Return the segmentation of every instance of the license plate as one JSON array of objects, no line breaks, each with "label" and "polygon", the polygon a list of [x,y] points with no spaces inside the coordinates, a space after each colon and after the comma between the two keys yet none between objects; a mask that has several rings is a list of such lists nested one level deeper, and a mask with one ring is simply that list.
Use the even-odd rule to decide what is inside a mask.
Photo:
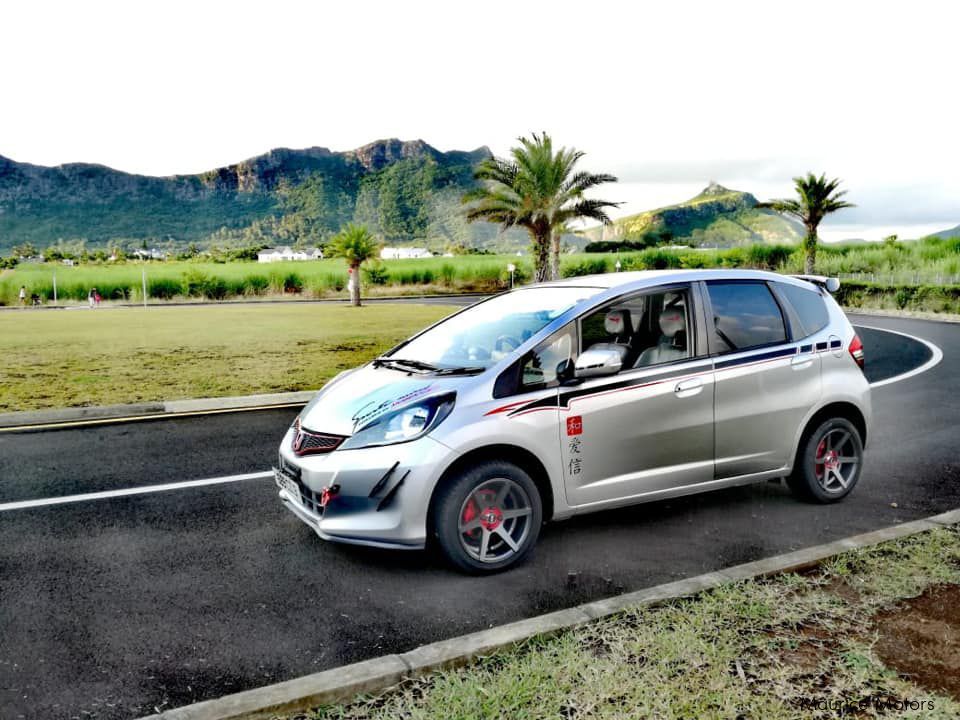
[{"label": "license plate", "polygon": [[278,487],[286,491],[289,497],[297,502],[300,502],[300,495],[299,488],[296,482],[282,471],[278,469],[274,469],[275,481]]}]

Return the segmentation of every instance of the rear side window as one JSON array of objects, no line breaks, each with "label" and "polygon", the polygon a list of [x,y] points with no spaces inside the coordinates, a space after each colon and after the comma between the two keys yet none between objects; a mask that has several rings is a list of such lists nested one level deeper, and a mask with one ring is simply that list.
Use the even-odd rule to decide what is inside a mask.
[{"label": "rear side window", "polygon": [[786,332],[784,320],[778,304],[765,284],[756,283],[714,282],[707,285],[713,312],[714,342],[722,352],[737,351],[767,345],[786,342]]},{"label": "rear side window", "polygon": [[776,287],[782,294],[793,308],[802,327],[802,338],[811,335],[821,330],[827,326],[829,321],[829,315],[823,299],[820,293],[814,289],[807,289],[784,283],[777,283]]}]

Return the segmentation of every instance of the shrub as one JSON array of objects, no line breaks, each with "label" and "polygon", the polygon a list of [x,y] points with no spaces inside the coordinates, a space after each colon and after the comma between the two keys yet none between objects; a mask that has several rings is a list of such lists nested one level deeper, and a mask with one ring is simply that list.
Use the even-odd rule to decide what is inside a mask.
[{"label": "shrub", "polygon": [[390,275],[388,270],[382,263],[376,262],[362,268],[363,275],[368,283],[375,285],[385,285],[389,282]]},{"label": "shrub", "polygon": [[457,274],[457,269],[452,263],[445,263],[440,267],[439,274],[444,285],[448,286],[452,286]]},{"label": "shrub", "polygon": [[170,278],[159,277],[161,278],[151,278],[148,282],[148,297],[166,300],[174,298],[182,291],[182,283]]},{"label": "shrub", "polygon": [[210,277],[200,269],[192,268],[182,274],[182,294],[188,297],[201,297],[205,295],[204,290],[206,285],[209,281]]},{"label": "shrub", "polygon": [[245,286],[244,290],[246,294],[257,296],[265,294],[269,288],[270,282],[266,276],[262,275],[251,275],[246,278]]},{"label": "shrub", "polygon": [[793,253],[795,249],[791,246],[777,245],[758,245],[754,244],[748,248],[746,260],[749,266],[760,269],[775,270],[785,264]]},{"label": "shrub", "polygon": [[291,271],[283,273],[276,273],[271,276],[270,287],[274,292],[283,293],[292,293],[296,294],[302,292],[304,285],[303,278],[296,272]]},{"label": "shrub", "polygon": [[589,275],[606,273],[609,269],[606,258],[587,258],[561,266],[561,277],[577,277]]}]

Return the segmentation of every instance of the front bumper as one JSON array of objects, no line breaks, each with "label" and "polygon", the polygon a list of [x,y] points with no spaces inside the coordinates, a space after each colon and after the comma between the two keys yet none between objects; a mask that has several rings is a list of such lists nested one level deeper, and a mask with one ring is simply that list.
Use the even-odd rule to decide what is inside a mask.
[{"label": "front bumper", "polygon": [[[298,493],[280,484],[279,496],[284,506],[309,526],[323,539],[354,544],[407,549],[422,549],[426,541],[427,513],[430,497],[443,471],[457,455],[450,448],[428,437],[405,443],[352,450],[337,450],[326,454],[298,457],[291,450],[293,430],[285,435],[280,450],[280,469],[296,481]],[[322,508],[319,501],[322,490],[338,486],[338,491]]]}]

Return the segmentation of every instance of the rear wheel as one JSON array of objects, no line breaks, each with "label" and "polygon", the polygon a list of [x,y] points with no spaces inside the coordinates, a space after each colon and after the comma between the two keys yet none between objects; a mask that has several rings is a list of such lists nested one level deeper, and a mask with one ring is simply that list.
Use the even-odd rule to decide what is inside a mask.
[{"label": "rear wheel", "polygon": [[536,485],[524,470],[509,462],[491,461],[479,464],[464,471],[441,488],[434,509],[433,523],[439,545],[448,560],[461,569],[474,574],[490,573],[505,569],[519,562],[532,548],[536,541],[542,521],[542,503]]},{"label": "rear wheel", "polygon": [[847,496],[858,482],[863,467],[863,447],[859,433],[853,424],[844,418],[833,418],[827,420],[806,436],[800,447],[793,472],[788,479],[789,486],[796,495],[804,499],[822,503],[836,502]]}]

